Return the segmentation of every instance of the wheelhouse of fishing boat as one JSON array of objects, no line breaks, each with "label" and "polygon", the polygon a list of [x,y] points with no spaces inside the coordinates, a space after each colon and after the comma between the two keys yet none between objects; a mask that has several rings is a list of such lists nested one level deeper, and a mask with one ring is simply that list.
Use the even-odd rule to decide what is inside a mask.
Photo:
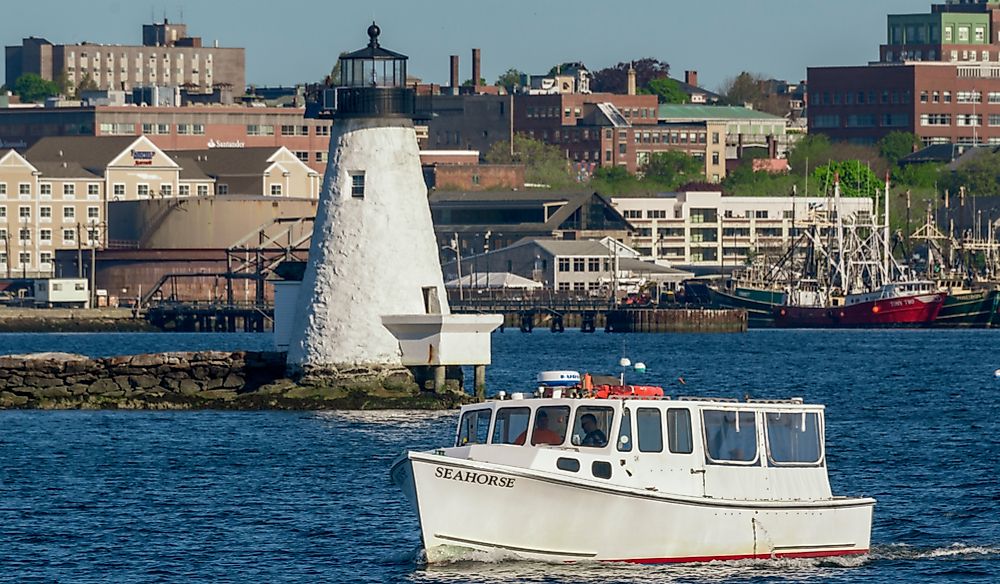
[{"label": "wheelhouse of fishing boat", "polygon": [[[597,482],[685,496],[743,500],[820,500],[832,497],[825,464],[823,406],[804,404],[801,399],[744,401],[694,397],[641,399],[626,396],[607,399],[577,398],[527,398],[514,393],[513,398],[462,407],[454,447],[437,451],[445,456],[498,464],[592,483]],[[483,481],[496,479],[483,474]],[[469,479],[460,476],[443,478]]]}]

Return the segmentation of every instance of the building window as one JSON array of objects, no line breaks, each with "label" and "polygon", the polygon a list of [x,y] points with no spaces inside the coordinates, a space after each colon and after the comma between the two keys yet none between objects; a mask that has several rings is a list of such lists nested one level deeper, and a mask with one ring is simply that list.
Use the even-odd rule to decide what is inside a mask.
[{"label": "building window", "polygon": [[48,197],[52,195],[52,187],[51,183],[40,183],[40,195],[44,197]]},{"label": "building window", "polygon": [[29,183],[19,183],[19,196],[31,196],[31,187]]},{"label": "building window", "polygon": [[585,272],[585,260],[582,258],[573,258],[573,272]]},{"label": "building window", "polygon": [[282,184],[270,184],[270,196],[282,196]]},{"label": "building window", "polygon": [[314,153],[314,158],[315,162],[322,163],[327,162],[327,152],[323,151],[318,151]]},{"label": "building window", "polygon": [[351,173],[351,196],[357,198],[364,198],[365,192],[365,172],[363,171]]},{"label": "building window", "polygon": [[719,165],[720,163],[720,154],[717,152],[713,152],[712,155],[712,164],[715,165]]},{"label": "building window", "polygon": [[24,228],[19,229],[19,240],[22,241],[27,242],[31,241],[31,233],[30,229]]},{"label": "building window", "polygon": [[74,229],[62,229],[62,238],[64,242],[75,242],[76,238],[76,233]]},{"label": "building window", "polygon": [[208,194],[208,185],[200,184],[198,185],[197,186],[197,195],[200,196],[207,196]]},{"label": "building window", "polygon": [[69,206],[63,206],[63,221],[71,221],[75,219],[75,207]]},{"label": "building window", "polygon": [[589,258],[588,261],[588,271],[593,272],[601,272],[601,260],[597,258]]},{"label": "building window", "polygon": [[138,184],[136,188],[137,188],[137,197],[149,197],[150,193],[150,188],[148,184]]},{"label": "building window", "polygon": [[258,125],[254,124],[252,125],[247,125],[246,127],[248,136],[274,136],[274,125]]},{"label": "building window", "polygon": [[40,253],[40,264],[51,264],[52,260],[52,253],[44,251]]},{"label": "building window", "polygon": [[296,158],[305,163],[309,162],[309,151],[295,151]]},{"label": "building window", "polygon": [[316,126],[316,135],[319,136],[328,136],[329,134],[329,126],[323,125],[319,126]]},{"label": "building window", "polygon": [[570,272],[570,260],[567,258],[558,258],[558,272]]},{"label": "building window", "polygon": [[52,239],[52,229],[41,229],[39,232],[39,238],[40,242],[47,243],[51,243]]},{"label": "building window", "polygon": [[7,193],[7,184],[5,183],[0,183],[0,197],[6,197]]},{"label": "building window", "polygon": [[195,135],[205,135],[205,129],[204,124],[192,124],[192,133]]},{"label": "building window", "polygon": [[20,206],[19,209],[19,218],[24,219],[30,219],[31,215],[31,207],[25,206]]},{"label": "building window", "polygon": [[191,124],[177,124],[177,135],[187,135],[191,134]]},{"label": "building window", "polygon": [[660,209],[658,210],[647,210],[646,215],[647,219],[666,219],[667,215],[666,210]]},{"label": "building window", "polygon": [[99,207],[95,206],[88,206],[87,211],[87,216],[88,220],[95,220],[99,219]]},{"label": "building window", "polygon": [[5,206],[0,206],[0,220],[1,220],[5,221],[7,217],[7,207]]},{"label": "building window", "polygon": [[570,290],[570,284],[566,282],[560,282],[558,285],[558,290],[562,292],[566,292]]},{"label": "building window", "polygon": [[183,197],[190,196],[190,185],[180,184],[178,191],[178,195]]},{"label": "building window", "polygon": [[63,186],[63,195],[66,196],[71,196],[69,197],[75,196],[75,184],[71,183],[65,183]]},{"label": "building window", "polygon": [[126,185],[121,183],[117,183],[113,185],[113,195],[116,197],[124,197],[125,193]]},{"label": "building window", "polygon": [[52,216],[52,207],[48,206],[43,206],[39,208],[39,216],[42,221],[50,221]]},{"label": "building window", "polygon": [[89,183],[87,186],[87,192],[88,196],[98,196],[100,193],[100,188],[99,184]]},{"label": "building window", "polygon": [[216,194],[219,195],[227,195],[229,192],[228,184],[217,184],[216,189]]},{"label": "building window", "polygon": [[22,265],[30,265],[31,261],[31,252],[19,252],[19,260]]},{"label": "building window", "polygon": [[766,210],[756,210],[754,215],[756,219],[767,219],[768,217],[768,211]]},{"label": "building window", "polygon": [[286,136],[290,136],[294,135],[295,131],[295,126],[291,125],[281,125],[281,135]]},{"label": "building window", "polygon": [[173,193],[171,184],[161,184],[160,195],[166,197],[170,197]]}]

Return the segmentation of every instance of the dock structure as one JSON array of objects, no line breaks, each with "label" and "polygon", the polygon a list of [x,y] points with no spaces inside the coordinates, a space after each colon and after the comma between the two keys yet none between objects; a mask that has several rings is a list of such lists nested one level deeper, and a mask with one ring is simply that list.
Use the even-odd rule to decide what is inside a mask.
[{"label": "dock structure", "polygon": [[200,303],[194,302],[176,303],[162,302],[149,307],[145,312],[145,319],[151,325],[163,331],[190,332],[263,332],[269,328],[273,322],[273,308],[254,304],[240,304]]},{"label": "dock structure", "polygon": [[708,309],[683,305],[643,306],[616,305],[605,299],[538,297],[517,299],[509,298],[495,298],[451,300],[451,312],[461,314],[501,314],[504,318],[502,330],[510,326],[528,334],[536,328],[546,328],[552,332],[563,332],[568,328],[591,334],[600,328],[607,332],[745,332],[747,328],[747,314],[744,310],[730,309]]}]

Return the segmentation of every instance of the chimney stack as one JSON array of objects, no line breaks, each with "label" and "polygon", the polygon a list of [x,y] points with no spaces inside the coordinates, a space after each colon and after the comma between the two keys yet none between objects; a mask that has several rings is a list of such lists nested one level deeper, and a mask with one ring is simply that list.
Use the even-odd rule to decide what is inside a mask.
[{"label": "chimney stack", "polygon": [[685,83],[694,87],[698,87],[698,72],[695,70],[686,70],[685,73]]},{"label": "chimney stack", "polygon": [[627,95],[636,95],[637,91],[636,90],[636,72],[631,63],[627,72]]},{"label": "chimney stack", "polygon": [[472,48],[472,83],[474,88],[478,89],[481,77],[481,53],[479,48]]},{"label": "chimney stack", "polygon": [[457,95],[459,92],[460,81],[459,76],[459,55],[450,55],[450,89],[452,95]]}]

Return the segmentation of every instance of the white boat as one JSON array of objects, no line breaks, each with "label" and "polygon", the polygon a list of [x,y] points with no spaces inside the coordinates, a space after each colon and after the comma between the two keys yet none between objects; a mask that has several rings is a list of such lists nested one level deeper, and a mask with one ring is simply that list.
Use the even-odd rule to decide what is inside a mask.
[{"label": "white boat", "polygon": [[874,499],[832,496],[826,468],[823,405],[805,405],[801,399],[739,402],[705,398],[648,398],[614,387],[611,398],[580,397],[582,390],[558,393],[577,397],[533,398],[521,395],[462,408],[454,447],[402,454],[393,464],[390,477],[404,492],[418,515],[427,562],[446,561],[471,550],[509,554],[522,559],[563,562],[612,561],[647,563],[858,555],[868,553]]}]

